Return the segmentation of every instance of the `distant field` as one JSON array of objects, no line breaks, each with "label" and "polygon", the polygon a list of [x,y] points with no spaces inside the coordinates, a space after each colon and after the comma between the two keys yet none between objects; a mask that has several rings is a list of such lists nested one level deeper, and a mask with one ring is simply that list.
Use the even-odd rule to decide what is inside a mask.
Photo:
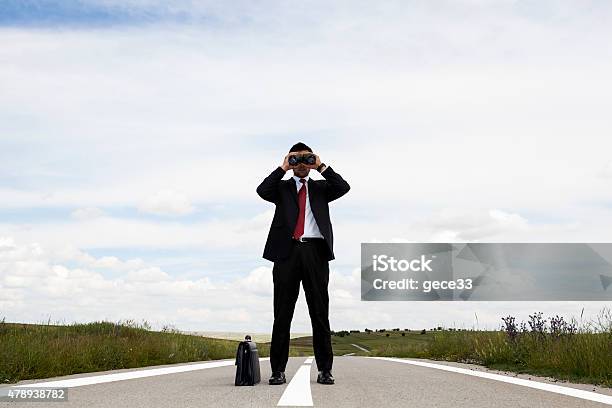
[{"label": "distant field", "polygon": [[[505,330],[491,331],[475,331],[447,329],[432,331],[400,331],[341,333],[332,337],[334,354],[356,353],[355,355],[422,358],[478,364],[497,369],[552,377],[563,380],[589,383],[612,387],[612,312],[605,307],[596,320],[579,325],[575,321],[567,322],[557,316],[544,318],[541,313],[534,313],[527,322],[516,322],[513,316],[504,317]],[[299,350],[307,346],[308,338],[292,340],[292,346]],[[370,352],[363,351],[352,344],[365,348]]]},{"label": "distant field", "polygon": [[[506,325],[505,330],[489,331],[473,331],[440,328],[434,331],[389,330],[374,332],[337,332],[332,337],[334,355],[352,354],[366,356],[410,357],[481,364],[491,368],[553,377],[564,380],[612,386],[612,312],[604,309],[597,325],[576,326],[556,317],[545,319],[539,314],[530,315],[529,323],[517,323],[510,317],[502,319]],[[141,325],[131,321],[115,323],[105,322],[65,325],[8,323],[3,318],[0,322],[0,383],[12,383],[27,379],[45,378],[80,373],[218,359],[234,358],[239,340],[243,339],[243,333],[229,332],[208,332],[186,333],[173,329],[152,331],[146,322]],[[313,356],[312,336],[293,332],[290,344],[290,356]],[[269,357],[270,334],[249,333],[257,343],[260,357]]]},{"label": "distant field", "polygon": [[[245,335],[250,335],[253,341],[258,342],[263,342],[263,343],[271,341],[271,333],[267,333],[231,332],[203,331],[202,332],[196,331],[182,331],[183,334],[195,335],[210,338],[223,339],[239,341],[244,340]],[[306,337],[311,335],[311,333],[291,333],[290,338]]]}]

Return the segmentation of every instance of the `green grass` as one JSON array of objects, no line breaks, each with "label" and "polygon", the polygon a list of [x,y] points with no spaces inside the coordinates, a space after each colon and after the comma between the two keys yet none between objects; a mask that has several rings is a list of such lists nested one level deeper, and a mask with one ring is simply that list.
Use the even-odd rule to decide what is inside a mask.
[{"label": "green grass", "polygon": [[[612,313],[605,308],[596,324],[588,323],[574,330],[557,332],[548,326],[535,324],[535,329],[527,330],[525,325],[508,327],[498,331],[482,331],[445,329],[425,332],[409,331],[363,332],[332,336],[334,355],[353,354],[357,355],[422,358],[481,364],[491,368],[547,376],[569,381],[589,383],[612,387]],[[145,321],[141,326],[133,321],[115,323],[105,322],[65,325],[6,323],[3,319],[0,323],[0,383],[14,383],[22,380],[44,378],[88,372],[230,358],[234,358],[238,342],[233,340],[216,339],[180,333],[176,328],[153,332]],[[290,356],[313,356],[312,336],[290,339]],[[258,349],[261,357],[268,357],[270,344],[259,342]],[[367,349],[369,353],[359,350],[353,343]]]},{"label": "green grass", "polygon": [[413,342],[396,342],[389,340],[398,334],[393,334],[383,344],[373,347],[372,356],[425,358],[440,360],[481,364],[491,368],[552,377],[565,380],[612,386],[612,335],[607,333],[578,333],[572,336],[559,338],[546,337],[542,338],[528,334],[514,341],[510,340],[505,332],[465,331],[442,331],[430,333],[427,343],[417,344]]},{"label": "green grass", "polygon": [[[7,323],[3,318],[0,322],[0,384],[9,384],[28,379],[39,379],[81,373],[220,359],[235,358],[238,341],[208,338],[199,336],[182,334],[177,329],[158,331],[151,331],[147,322],[139,324],[131,320],[117,323],[101,321],[83,324],[64,325]],[[269,343],[257,343],[260,357],[269,357]],[[312,355],[312,350],[306,353],[292,347],[289,352],[291,356]]]},{"label": "green grass", "polygon": [[0,382],[11,383],[26,379],[45,378],[78,373],[99,371],[224,358],[230,358],[235,353],[237,342],[202,338],[171,332],[153,332],[142,326],[130,321],[124,323],[98,322],[83,324],[64,325],[4,323],[0,324]]},{"label": "green grass", "polygon": [[[437,331],[429,331],[423,334],[418,331],[355,333],[343,337],[333,336],[335,354],[343,354],[348,344],[356,355],[421,358],[449,361],[481,364],[491,368],[551,377],[563,380],[596,384],[612,388],[612,314],[609,309],[603,309],[596,323],[588,323],[576,328],[575,332],[556,332],[546,325],[536,330],[528,330],[525,325],[511,336],[507,330],[493,331],[480,331],[445,329]],[[366,353],[350,345],[353,342],[371,351]]]}]

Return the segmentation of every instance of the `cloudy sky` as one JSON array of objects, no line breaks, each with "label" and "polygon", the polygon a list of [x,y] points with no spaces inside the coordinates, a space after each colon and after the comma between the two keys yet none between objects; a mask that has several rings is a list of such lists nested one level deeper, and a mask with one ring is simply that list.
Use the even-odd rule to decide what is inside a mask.
[{"label": "cloudy sky", "polygon": [[[524,320],[534,311],[570,316],[594,316],[610,302],[360,302],[359,264],[361,242],[612,242],[612,154],[610,105],[612,61],[612,3],[605,1],[370,1],[254,2],[130,0],[3,0],[0,8],[0,319],[23,322],[145,319],[157,328],[168,323],[184,330],[272,331],[272,264],[261,257],[274,207],[257,196],[254,188],[280,163],[293,142],[304,141],[351,184],[351,192],[331,205],[337,259],[330,263],[330,319],[333,330],[362,328],[499,327],[502,315],[513,314]],[[297,306],[292,331],[311,331],[303,290]]]}]

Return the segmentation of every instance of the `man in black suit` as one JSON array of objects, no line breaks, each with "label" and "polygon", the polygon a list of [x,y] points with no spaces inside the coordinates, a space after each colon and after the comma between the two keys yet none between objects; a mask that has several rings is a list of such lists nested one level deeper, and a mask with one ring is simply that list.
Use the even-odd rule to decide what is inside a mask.
[{"label": "man in black suit", "polygon": [[[331,373],[333,358],[329,320],[329,299],[328,295],[329,261],[335,259],[333,251],[333,233],[328,203],[346,194],[350,188],[349,184],[329,166],[322,163],[318,155],[314,155],[311,148],[300,142],[292,147],[282,163],[256,189],[260,197],[277,205],[262,257],[273,262],[274,302],[274,321],[270,354],[272,374],[269,384],[281,384],[286,382],[284,371],[288,360],[290,328],[301,280],[304,289],[312,325],[314,354],[319,372],[317,382],[323,384],[335,384]],[[313,164],[302,162],[291,166],[289,156],[303,157],[311,154],[316,158]],[[312,180],[307,176],[312,168],[318,170],[326,180]],[[281,179],[289,169],[293,169],[293,177],[286,180]]]}]

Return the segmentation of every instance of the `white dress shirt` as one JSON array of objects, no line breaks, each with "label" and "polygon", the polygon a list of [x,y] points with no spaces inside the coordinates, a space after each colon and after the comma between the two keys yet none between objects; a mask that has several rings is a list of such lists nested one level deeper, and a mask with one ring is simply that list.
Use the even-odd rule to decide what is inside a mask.
[{"label": "white dress shirt", "polygon": [[300,181],[300,177],[292,176],[295,181],[298,194],[300,189],[303,185],[306,190],[306,199],[305,218],[304,233],[301,237],[323,238],[322,234],[321,234],[313,214],[311,210],[310,203],[309,191],[307,187],[309,176],[304,177],[307,183],[303,184]]}]

